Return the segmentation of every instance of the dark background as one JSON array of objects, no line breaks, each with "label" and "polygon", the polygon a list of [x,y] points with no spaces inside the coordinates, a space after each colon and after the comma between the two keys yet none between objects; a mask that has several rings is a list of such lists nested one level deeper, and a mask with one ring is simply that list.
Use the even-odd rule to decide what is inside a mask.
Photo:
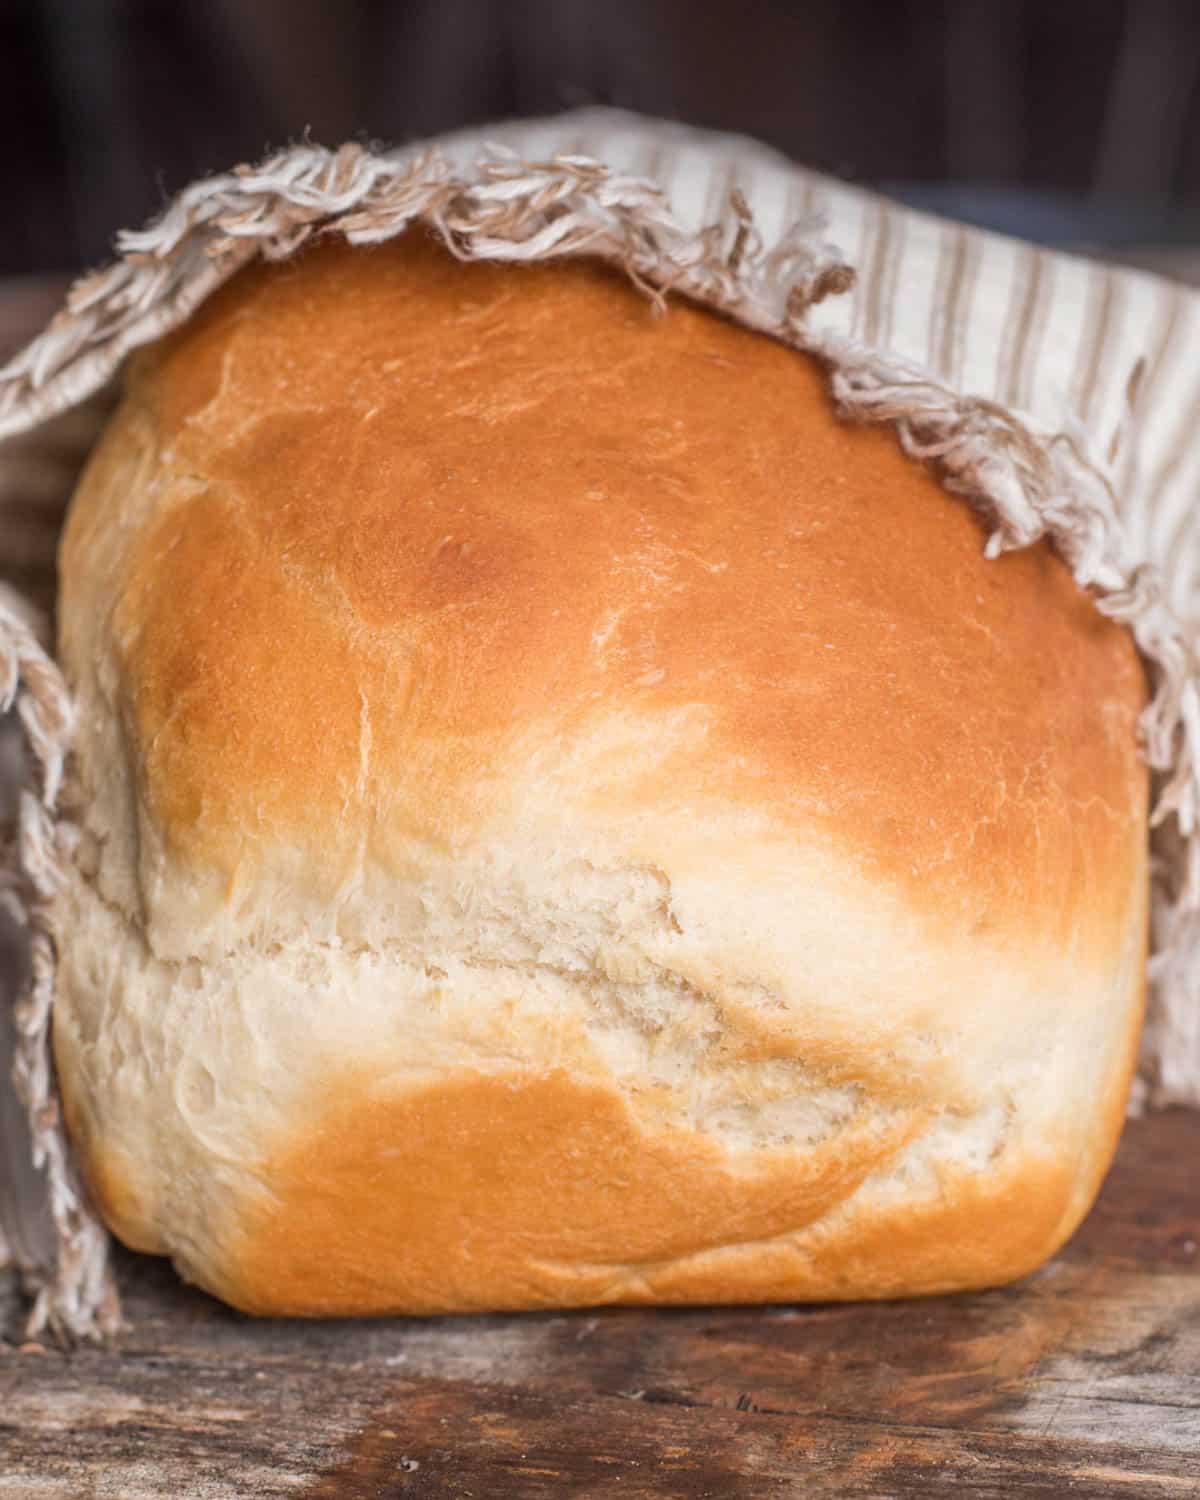
[{"label": "dark background", "polygon": [[141,222],[190,178],[258,155],[309,130],[325,144],[352,137],[396,142],[470,122],[601,102],[751,133],[814,165],[987,224],[1055,242],[1109,245],[1200,242],[1200,0],[528,0],[0,0],[0,201],[4,206],[0,274],[67,269],[104,259],[114,228]]}]

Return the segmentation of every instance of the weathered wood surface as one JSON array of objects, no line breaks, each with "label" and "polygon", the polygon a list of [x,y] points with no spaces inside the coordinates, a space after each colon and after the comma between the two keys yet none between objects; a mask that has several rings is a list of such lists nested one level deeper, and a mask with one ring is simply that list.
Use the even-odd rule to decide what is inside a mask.
[{"label": "weathered wood surface", "polygon": [[1200,1115],[1176,1113],[1131,1124],[1097,1209],[1062,1255],[1020,1287],[986,1294],[880,1306],[646,1311],[328,1324],[248,1321],[182,1285],[158,1262],[128,1258],[121,1269],[132,1327],[113,1351],[0,1351],[0,1500],[310,1497],[574,1496],[603,1497],[907,1497],[972,1496],[1200,1497]]}]

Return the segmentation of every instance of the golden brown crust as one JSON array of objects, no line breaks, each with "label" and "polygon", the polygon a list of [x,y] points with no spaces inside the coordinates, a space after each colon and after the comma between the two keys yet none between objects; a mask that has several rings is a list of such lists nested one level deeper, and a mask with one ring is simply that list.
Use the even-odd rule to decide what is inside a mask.
[{"label": "golden brown crust", "polygon": [[370,1310],[415,1313],[617,1303],[774,1301],[882,1297],[997,1284],[1031,1271],[1072,1230],[1088,1203],[1077,1203],[1071,1169],[1053,1154],[1002,1163],[988,1178],[942,1165],[939,1194],[856,1213],[852,1196],[870,1172],[886,1164],[929,1123],[909,1111],[882,1130],[854,1129],[803,1155],[784,1147],[737,1162],[692,1133],[642,1131],[614,1091],[552,1073],[538,1077],[469,1075],[390,1095],[366,1078],[336,1080],[330,1105],[278,1155],[268,1155],[258,1167],[266,1190],[227,1247],[228,1260],[208,1271],[209,1288],[243,1310],[269,1314],[350,1315]]},{"label": "golden brown crust", "polygon": [[[882,430],[853,429],[832,419],[820,372],[805,358],[708,314],[677,305],[662,319],[618,276],[595,267],[462,265],[412,237],[368,252],[327,245],[283,267],[245,274],[135,374],[131,401],[148,412],[165,463],[144,532],[122,571],[114,627],[142,754],[143,793],[171,851],[247,878],[262,849],[281,842],[313,852],[339,880],[374,827],[455,843],[486,819],[531,739],[567,743],[615,711],[658,718],[700,703],[711,723],[704,743],[667,747],[646,781],[593,787],[602,803],[733,801],[848,849],[870,877],[904,886],[933,911],[1049,942],[1076,940],[1083,881],[1128,859],[1131,805],[1143,796],[1133,730],[1145,687],[1128,635],[1101,618],[1044,544],[988,563],[979,522]],[[89,561],[80,533],[98,476],[85,483],[63,553],[67,590]],[[1085,893],[1096,938],[1121,921],[1101,882]],[[373,765],[361,796],[363,701],[372,714]]]},{"label": "golden brown crust", "polygon": [[84,834],[62,903],[56,1044],[73,1131],[102,1212],[130,1244],[169,1250],[192,1278],[251,1310],[321,1314],[644,1301],[884,1296],[995,1283],[1022,1274],[1061,1243],[1090,1204],[1117,1139],[1140,1015],[1146,932],[1146,781],[1134,734],[1146,687],[1131,640],[1097,612],[1046,546],[986,562],[979,520],[882,431],[848,428],[830,410],[821,371],[803,357],[697,309],[676,305],[660,319],[624,281],[597,266],[465,266],[412,237],[369,252],[330,245],[239,277],[178,335],[134,361],[127,398],[80,485],[63,547],[62,654],[82,703],[77,772]]}]

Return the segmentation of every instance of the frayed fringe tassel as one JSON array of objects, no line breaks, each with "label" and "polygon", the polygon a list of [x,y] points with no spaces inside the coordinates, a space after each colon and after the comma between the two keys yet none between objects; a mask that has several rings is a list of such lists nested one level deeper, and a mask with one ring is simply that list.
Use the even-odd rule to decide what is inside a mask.
[{"label": "frayed fringe tassel", "polygon": [[26,1272],[35,1297],[26,1332],[33,1338],[46,1329],[60,1339],[107,1336],[119,1327],[119,1308],[109,1266],[108,1234],[89,1206],[69,1152],[54,1082],[50,1036],[56,960],[49,919],[70,834],[68,825],[56,821],[57,799],[74,724],[74,708],[60,672],[40,643],[41,621],[9,591],[0,585],[0,713],[15,708],[29,749],[34,784],[22,789],[14,852],[0,878],[0,898],[30,935],[30,980],[16,1007],[16,1041],[13,1080],[29,1119],[34,1166],[44,1173],[57,1243],[57,1265]]}]

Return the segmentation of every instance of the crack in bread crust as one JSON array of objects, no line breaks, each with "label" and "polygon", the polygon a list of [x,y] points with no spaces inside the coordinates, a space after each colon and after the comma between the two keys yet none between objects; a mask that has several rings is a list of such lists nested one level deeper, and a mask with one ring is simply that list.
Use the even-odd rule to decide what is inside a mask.
[{"label": "crack in bread crust", "polygon": [[[297,1083],[308,1124],[298,1132],[296,1104],[280,1098],[273,1127],[260,1107],[231,1138],[204,1137],[205,1122],[221,1115],[230,1075],[218,1052],[170,1029],[189,1004],[222,1003],[220,967],[154,960],[138,928],[78,879],[78,912],[94,904],[106,924],[93,951],[110,955],[111,973],[91,977],[112,994],[136,954],[167,980],[159,1001],[121,1048],[122,1026],[108,1015],[99,1056],[78,1024],[98,995],[80,991],[69,960],[58,1025],[69,1120],[103,1211],[121,1235],[140,1248],[171,1252],[187,1276],[248,1310],[271,1312],[433,1311],[498,1306],[885,1295],[981,1284],[1028,1270],[1085,1208],[1089,1189],[1053,1151],[1038,1152],[1015,1129],[1012,1101],[949,1106],[929,1074],[918,1106],[901,1109],[866,1083],[839,1088],[779,1042],[774,1055],[739,1060],[738,1024],[747,1004],[704,996],[675,975],[655,974],[658,996],[692,1027],[631,1003],[635,985],[594,984],[584,1001],[579,968],[440,955],[447,969],[378,952],[307,949],[300,960],[277,944],[239,978],[239,990],[255,991],[269,972],[290,965],[308,1000],[287,1018],[289,1034],[312,1023],[322,994],[319,973],[351,965],[332,994],[361,994],[362,973],[390,973],[396,991],[424,982],[428,1024],[449,1028],[474,1015],[449,1054],[356,1057],[319,1038]],[[754,1128],[746,1139],[723,1138],[714,1111],[680,1109],[690,1079],[703,1071],[734,1087],[740,1070]],[[816,1131],[772,1140],[763,1082],[808,1108],[826,1092]],[[141,1120],[159,1120],[157,1169],[124,1149],[110,1110],[123,1098],[135,1139]],[[131,1083],[130,1067],[151,1080],[180,1069],[173,1117]],[[172,1180],[199,1185],[207,1209],[190,1219],[161,1195]],[[401,1029],[409,1053],[419,1047],[423,1029],[410,1005]],[[293,1065],[280,1057],[257,1067],[262,1086]],[[531,1025],[529,993],[549,985],[541,1018]],[[180,1103],[190,1086],[203,1094],[199,1109]],[[577,1197],[550,1186],[571,1175]],[[576,1004],[575,1025],[563,1030],[570,995]],[[650,882],[648,900],[661,904],[660,884]]]}]

